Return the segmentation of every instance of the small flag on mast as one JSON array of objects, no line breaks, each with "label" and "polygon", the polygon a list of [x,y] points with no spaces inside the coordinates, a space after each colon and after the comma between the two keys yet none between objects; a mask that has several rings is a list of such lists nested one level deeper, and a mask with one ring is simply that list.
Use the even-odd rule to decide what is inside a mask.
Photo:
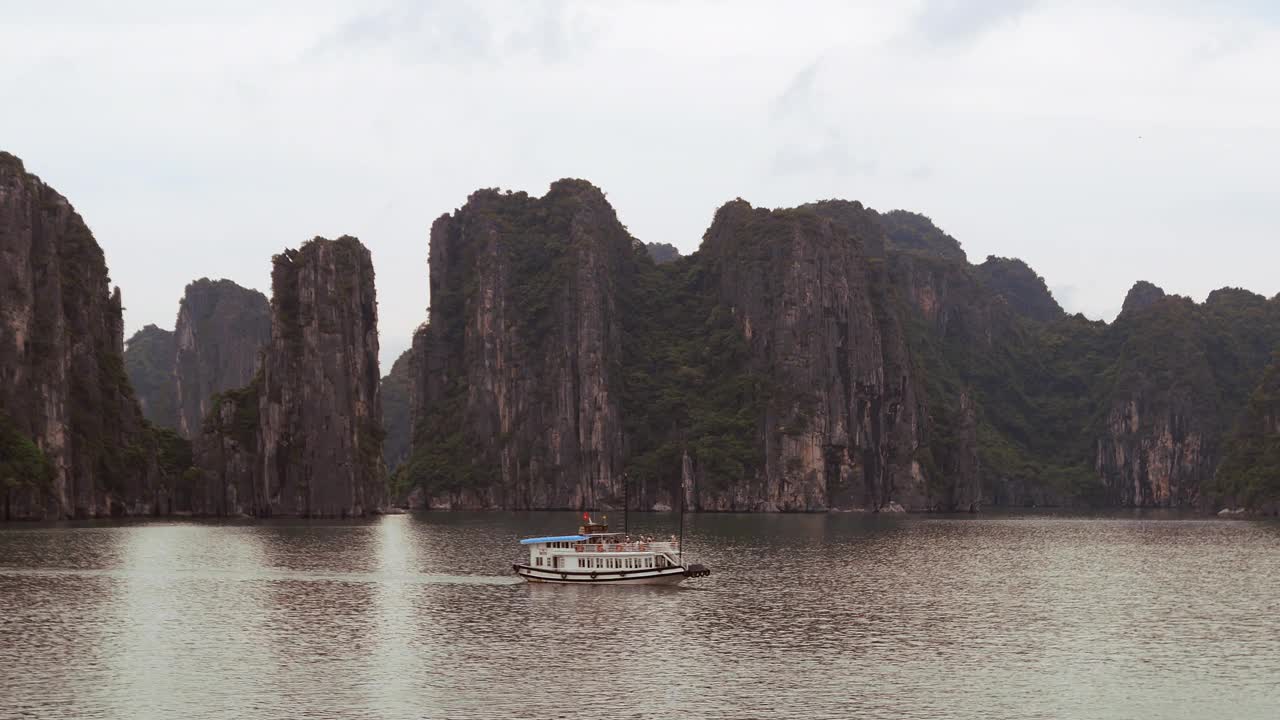
[{"label": "small flag on mast", "polygon": [[584,512],[583,517],[584,521],[588,521],[589,523],[589,514],[588,512]]}]

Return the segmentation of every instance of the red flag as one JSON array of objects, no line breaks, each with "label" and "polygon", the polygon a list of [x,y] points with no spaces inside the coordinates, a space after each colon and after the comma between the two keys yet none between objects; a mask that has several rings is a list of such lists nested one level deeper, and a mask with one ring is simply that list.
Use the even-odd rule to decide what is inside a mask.
[{"label": "red flag", "polygon": [[584,511],[583,518],[585,521],[589,521],[589,513]]}]

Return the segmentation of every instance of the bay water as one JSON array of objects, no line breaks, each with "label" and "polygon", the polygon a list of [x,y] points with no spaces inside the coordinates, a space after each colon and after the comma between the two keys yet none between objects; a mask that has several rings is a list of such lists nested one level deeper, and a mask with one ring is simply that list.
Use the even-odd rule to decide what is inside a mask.
[{"label": "bay water", "polygon": [[[948,516],[834,514],[685,516],[687,560],[704,563],[714,574],[675,587],[528,585],[511,575],[524,536],[573,532],[578,513],[456,513],[387,516],[367,521],[103,522],[0,525],[0,718],[51,718],[1255,718],[1280,718],[1280,523],[1192,518],[1156,513],[1081,515],[1045,513]],[[677,515],[632,513],[631,531],[665,537],[679,531]]]}]

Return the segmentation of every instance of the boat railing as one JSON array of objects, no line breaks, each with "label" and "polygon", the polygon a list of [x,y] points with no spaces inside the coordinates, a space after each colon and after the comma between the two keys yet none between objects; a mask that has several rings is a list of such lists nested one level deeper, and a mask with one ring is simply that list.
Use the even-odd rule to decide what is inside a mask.
[{"label": "boat railing", "polygon": [[574,544],[572,547],[575,552],[582,553],[631,552],[679,553],[679,542],[662,541],[657,542],[607,543],[592,543]]}]

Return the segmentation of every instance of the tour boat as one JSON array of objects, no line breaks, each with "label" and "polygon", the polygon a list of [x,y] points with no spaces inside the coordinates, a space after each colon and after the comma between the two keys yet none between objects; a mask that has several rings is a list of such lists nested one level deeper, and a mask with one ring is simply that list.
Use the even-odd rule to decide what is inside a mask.
[{"label": "tour boat", "polygon": [[711,572],[701,564],[684,565],[678,540],[659,541],[609,531],[606,524],[593,522],[586,515],[577,535],[540,537],[521,539],[521,544],[529,547],[528,564],[513,564],[513,571],[528,582],[575,584],[677,584],[686,578],[708,576]]}]

